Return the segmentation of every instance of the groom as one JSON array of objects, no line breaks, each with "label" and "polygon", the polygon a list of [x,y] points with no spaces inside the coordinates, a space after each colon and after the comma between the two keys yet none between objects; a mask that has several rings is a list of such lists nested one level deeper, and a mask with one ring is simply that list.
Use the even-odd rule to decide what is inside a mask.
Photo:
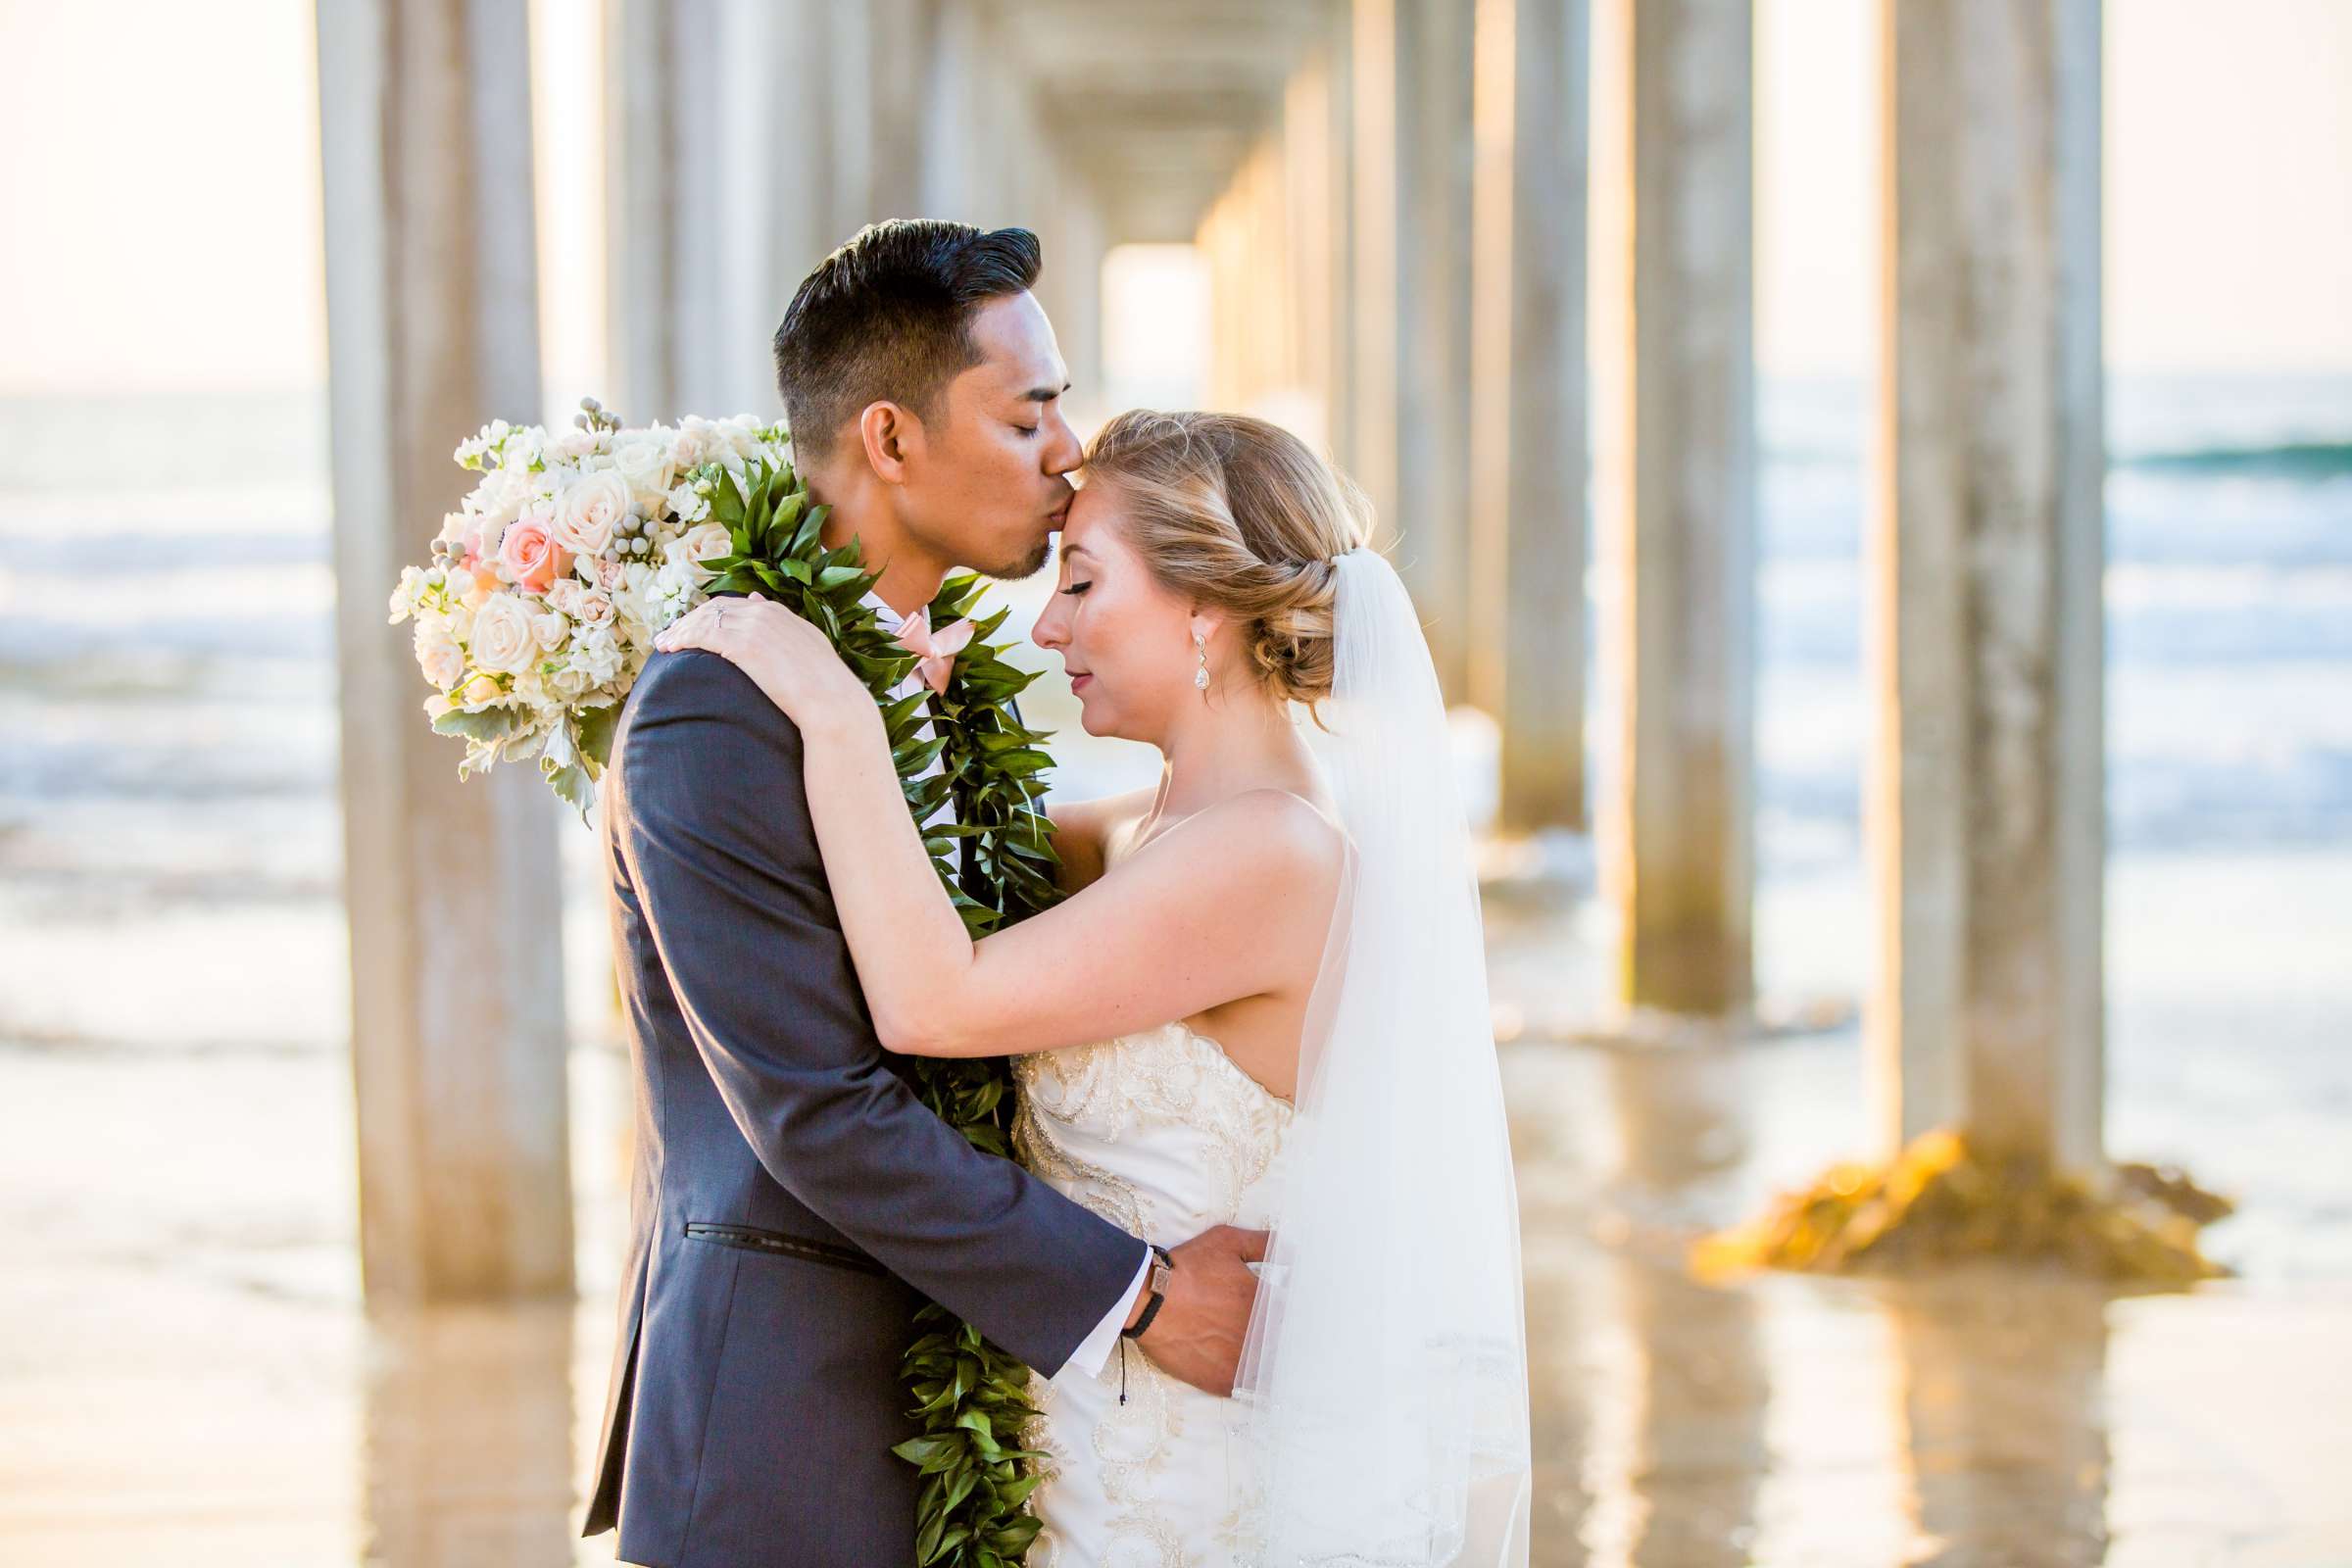
[{"label": "groom", "polygon": [[[684,653],[659,656],[643,671],[620,721],[602,800],[612,917],[636,1075],[636,1155],[616,1353],[586,1534],[619,1528],[618,1557],[657,1568],[753,1564],[893,1568],[913,1564],[917,1472],[888,1450],[913,1433],[898,1369],[920,1300],[935,1299],[1047,1377],[1066,1366],[1091,1376],[1162,1288],[1140,1343],[1165,1371],[1219,1395],[1230,1391],[1253,1295],[1257,1237],[1221,1227],[1175,1250],[1173,1271],[1152,1271],[1148,1248],[1006,1160],[979,1153],[922,1105],[876,1042],[832,904],[805,798],[798,731],[745,675],[721,659]],[[824,544],[861,540],[885,624],[921,645],[923,610],[956,564],[1016,578],[1038,570],[1068,503],[1081,450],[1059,408],[1067,378],[1050,325],[1032,294],[1040,249],[1030,233],[919,220],[869,226],[801,285],[775,339],[780,392],[812,494],[833,507]]]}]

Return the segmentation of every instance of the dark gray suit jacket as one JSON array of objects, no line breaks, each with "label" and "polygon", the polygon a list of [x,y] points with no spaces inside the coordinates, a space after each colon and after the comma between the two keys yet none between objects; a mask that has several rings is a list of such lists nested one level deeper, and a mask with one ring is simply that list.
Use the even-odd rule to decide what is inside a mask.
[{"label": "dark gray suit jacket", "polygon": [[657,655],[638,681],[619,724],[602,797],[613,931],[635,1071],[636,1152],[618,1338],[587,1534],[619,1527],[618,1557],[657,1568],[758,1564],[895,1568],[912,1564],[916,1472],[887,1450],[913,1433],[898,1372],[913,1310],[927,1295],[1045,1375],[1054,1371],[1132,1285],[1145,1248],[1009,1162],[980,1153],[922,1106],[875,1038],[834,909],[805,799],[800,733],[743,673],[714,655]]}]

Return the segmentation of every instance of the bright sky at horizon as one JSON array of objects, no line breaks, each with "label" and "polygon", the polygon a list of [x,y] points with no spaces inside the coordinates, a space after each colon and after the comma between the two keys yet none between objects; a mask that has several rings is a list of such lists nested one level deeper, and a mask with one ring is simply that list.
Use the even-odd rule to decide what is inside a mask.
[{"label": "bright sky at horizon", "polygon": [[[242,24],[224,29],[220,9],[140,0],[82,7],[0,0],[0,55],[16,67],[0,107],[0,209],[12,216],[0,245],[0,394],[223,389],[313,384],[324,371],[313,22],[304,0],[241,0]],[[2352,6],[2340,0],[2237,0],[2222,24],[2201,0],[2108,0],[2107,319],[2109,363],[2118,369],[2352,369]],[[1876,0],[1758,0],[1758,353],[1767,370],[1859,373],[1868,369],[1876,331]],[[580,7],[540,0],[534,18],[551,23],[540,45],[543,155],[573,177],[546,184],[541,217],[550,367],[596,363],[601,264],[581,256],[597,244],[595,43]]]}]

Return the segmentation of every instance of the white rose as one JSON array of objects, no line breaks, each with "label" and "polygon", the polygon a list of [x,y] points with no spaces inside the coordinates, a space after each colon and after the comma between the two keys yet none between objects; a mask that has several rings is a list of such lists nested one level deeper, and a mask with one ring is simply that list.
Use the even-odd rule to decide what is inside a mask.
[{"label": "white rose", "polygon": [[443,621],[426,616],[417,620],[414,629],[414,648],[418,664],[428,682],[438,690],[446,691],[458,685],[466,673],[466,654]]},{"label": "white rose", "polygon": [[562,613],[551,611],[531,616],[531,628],[534,637],[542,648],[552,650],[561,646],[570,635],[570,621]]},{"label": "white rose", "polygon": [[663,553],[670,564],[687,564],[694,571],[693,582],[698,588],[712,575],[706,567],[707,563],[732,554],[734,547],[727,528],[718,522],[705,522],[689,530],[668,545]]},{"label": "white rose", "polygon": [[584,589],[575,578],[564,577],[555,581],[543,596],[550,609],[558,613],[574,618],[579,617]]},{"label": "white rose", "polygon": [[474,615],[472,627],[472,653],[475,665],[485,671],[514,674],[528,666],[538,651],[530,614],[518,598],[509,594],[496,594],[480,607]]},{"label": "white rose", "polygon": [[581,594],[579,607],[574,618],[587,626],[608,626],[614,617],[615,611],[612,598],[603,592],[593,591]]},{"label": "white rose", "polygon": [[560,547],[578,555],[600,556],[610,547],[619,522],[627,515],[631,498],[628,484],[615,471],[604,470],[580,478],[564,491],[558,501],[552,536]]},{"label": "white rose", "polygon": [[640,435],[617,445],[612,454],[613,468],[636,500],[649,507],[662,499],[672,484],[674,473],[668,441]]},{"label": "white rose", "polygon": [[567,661],[546,678],[547,689],[555,700],[567,707],[573,705],[594,683],[574,661]]}]

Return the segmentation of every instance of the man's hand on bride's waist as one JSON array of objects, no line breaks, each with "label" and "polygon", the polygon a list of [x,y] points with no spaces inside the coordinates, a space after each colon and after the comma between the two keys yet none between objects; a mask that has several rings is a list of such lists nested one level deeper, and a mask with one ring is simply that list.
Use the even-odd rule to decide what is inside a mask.
[{"label": "man's hand on bride's waist", "polygon": [[[1258,1282],[1250,1265],[1264,1260],[1269,1233],[1220,1225],[1172,1250],[1165,1272],[1158,1271],[1163,1299],[1137,1339],[1163,1372],[1222,1398],[1233,1393]],[[1154,1279],[1149,1278],[1128,1315],[1131,1329],[1143,1315]]]}]

